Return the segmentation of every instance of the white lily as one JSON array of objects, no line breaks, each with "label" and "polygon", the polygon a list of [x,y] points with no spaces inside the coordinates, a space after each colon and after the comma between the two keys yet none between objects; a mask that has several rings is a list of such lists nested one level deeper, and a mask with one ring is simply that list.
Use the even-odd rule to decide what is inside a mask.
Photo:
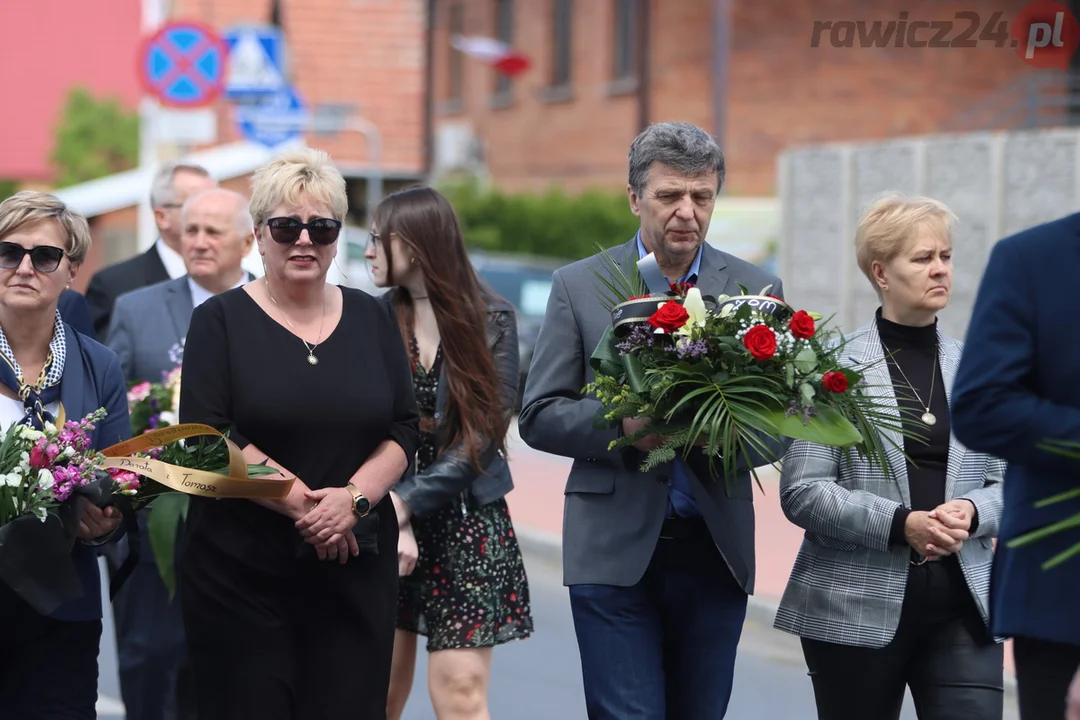
[{"label": "white lily", "polygon": [[685,325],[676,331],[677,334],[686,335],[690,335],[694,327],[704,327],[706,321],[707,313],[706,307],[700,289],[692,287],[686,293],[683,303],[683,307],[687,312],[689,317]]}]

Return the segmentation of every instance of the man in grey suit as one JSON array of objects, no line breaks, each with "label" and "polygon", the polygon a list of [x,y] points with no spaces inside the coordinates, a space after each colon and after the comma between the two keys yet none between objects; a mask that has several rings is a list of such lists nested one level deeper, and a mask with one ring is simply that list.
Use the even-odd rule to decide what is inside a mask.
[{"label": "man in grey suit", "polygon": [[[254,243],[253,223],[246,198],[235,192],[215,187],[193,196],[183,205],[180,249],[188,274],[120,295],[111,317],[106,344],[119,356],[127,381],[160,382],[165,374],[181,364],[184,343],[193,309],[211,296],[239,286],[253,278],[240,265]],[[144,513],[139,518],[141,547],[138,564],[114,600],[121,691],[129,720],[165,720],[192,717],[194,702],[187,673],[182,673],[185,655],[184,638],[179,603],[170,600],[153,559]],[[109,561],[114,571],[125,558],[128,549],[123,538]]]},{"label": "man in grey suit", "polygon": [[[754,580],[754,516],[750,470],[742,465],[727,492],[724,479],[710,475],[707,460],[700,449],[646,474],[638,470],[646,452],[662,441],[651,435],[625,451],[607,449],[618,436],[638,432],[648,420],[625,420],[620,428],[597,430],[593,423],[601,404],[593,397],[583,397],[580,390],[594,378],[588,361],[611,317],[598,300],[596,272],[605,270],[602,258],[594,256],[557,270],[530,370],[518,424],[522,437],[532,448],[574,458],[565,489],[563,545],[564,584],[568,585],[583,673],[589,719],[714,720],[725,716],[731,690],[736,650]],[[726,170],[721,150],[706,132],[686,123],[661,123],[648,127],[630,146],[628,194],[631,210],[642,222],[637,236],[610,255],[625,268],[652,253],[667,283],[690,282],[707,295],[740,294],[739,283],[755,293],[771,285],[770,293],[782,297],[781,281],[758,268],[703,242]],[[772,443],[778,455],[784,446]]]}]

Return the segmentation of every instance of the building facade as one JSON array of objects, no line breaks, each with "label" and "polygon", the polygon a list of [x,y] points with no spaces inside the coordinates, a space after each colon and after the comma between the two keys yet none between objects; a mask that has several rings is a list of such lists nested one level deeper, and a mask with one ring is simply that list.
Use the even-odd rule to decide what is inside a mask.
[{"label": "building facade", "polygon": [[[727,156],[729,195],[775,195],[777,159],[782,149],[798,145],[948,131],[1007,127],[1018,120],[989,110],[1024,103],[1027,79],[1049,73],[1026,63],[1002,34],[1027,0],[1000,0],[991,7],[964,0],[909,0],[900,12],[894,2],[850,0],[798,3],[769,0],[434,0],[432,50],[435,63],[433,115],[434,171],[481,170],[506,190],[539,190],[555,185],[574,190],[595,187],[618,189],[626,185],[626,151],[632,138],[650,122],[681,119],[701,126],[718,138]],[[531,58],[532,68],[512,80],[499,77],[490,67],[451,48],[453,35],[495,37]],[[944,47],[911,47],[907,40],[929,43],[945,28]],[[908,25],[923,24],[909,35]]]}]

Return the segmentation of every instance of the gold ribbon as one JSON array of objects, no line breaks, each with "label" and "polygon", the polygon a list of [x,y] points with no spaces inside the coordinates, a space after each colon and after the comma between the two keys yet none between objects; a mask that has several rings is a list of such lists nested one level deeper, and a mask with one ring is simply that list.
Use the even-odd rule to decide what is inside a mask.
[{"label": "gold ribbon", "polygon": [[[288,495],[294,479],[249,478],[247,471],[247,463],[239,447],[215,428],[204,424],[188,423],[169,426],[143,434],[105,449],[101,452],[108,458],[102,465],[106,468],[116,468],[147,477],[178,492],[205,497],[252,499],[282,499]],[[130,455],[184,439],[202,435],[210,435],[224,438],[229,451],[229,466],[227,475],[209,471],[186,468],[149,458],[135,458]]]}]

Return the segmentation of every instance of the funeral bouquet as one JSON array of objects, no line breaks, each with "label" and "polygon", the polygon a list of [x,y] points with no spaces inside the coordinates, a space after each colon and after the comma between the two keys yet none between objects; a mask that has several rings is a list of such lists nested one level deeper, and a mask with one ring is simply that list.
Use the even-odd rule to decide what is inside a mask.
[{"label": "funeral bouquet", "polygon": [[666,438],[642,462],[644,472],[701,446],[713,466],[720,459],[724,478],[731,478],[740,460],[747,468],[779,462],[770,440],[786,437],[856,450],[876,466],[889,473],[889,466],[878,428],[887,427],[906,437],[911,432],[901,425],[899,415],[866,383],[864,371],[844,361],[844,340],[838,332],[827,329],[819,314],[793,309],[765,288],[755,295],[740,286],[743,295],[710,297],[686,283],[665,288],[666,292],[649,292],[635,268],[629,274],[608,256],[609,273],[599,272],[601,295],[613,318],[590,360],[596,378],[582,390],[602,402],[599,424],[612,427],[626,418],[649,418],[649,426],[636,433],[622,436],[611,445],[623,448],[652,433]]},{"label": "funeral bouquet", "polygon": [[[165,373],[160,383],[141,382],[133,384],[128,391],[128,403],[133,439],[123,446],[123,457],[106,461],[127,520],[131,513],[153,506],[146,524],[159,574],[171,595],[175,585],[174,564],[174,548],[180,524],[187,516],[190,494],[220,497],[276,497],[283,484],[281,480],[267,480],[260,484],[242,481],[278,473],[274,468],[245,462],[238,448],[227,439],[227,433],[220,433],[206,426],[178,425],[181,376],[180,366]],[[130,544],[129,562],[135,562],[141,549]],[[199,435],[216,435],[213,439],[202,437],[195,443],[189,439]],[[127,577],[122,569],[118,576]]]},{"label": "funeral bouquet", "polygon": [[4,434],[0,449],[0,526],[6,525],[20,517],[31,516],[44,523],[50,511],[72,498],[78,489],[97,481],[104,457],[91,448],[91,434],[95,426],[105,415],[102,409],[78,421],[66,421],[59,429],[51,423],[46,423],[43,431],[20,423],[13,423]]},{"label": "funeral bouquet", "polygon": [[22,423],[14,423],[6,429],[0,442],[0,579],[41,613],[48,614],[63,602],[78,596],[82,590],[71,556],[81,515],[87,502],[103,507],[108,504],[114,482],[103,470],[106,457],[93,449],[92,435],[96,425],[105,417],[105,410],[98,410],[79,420],[60,421],[59,426],[48,422],[39,430]]}]

